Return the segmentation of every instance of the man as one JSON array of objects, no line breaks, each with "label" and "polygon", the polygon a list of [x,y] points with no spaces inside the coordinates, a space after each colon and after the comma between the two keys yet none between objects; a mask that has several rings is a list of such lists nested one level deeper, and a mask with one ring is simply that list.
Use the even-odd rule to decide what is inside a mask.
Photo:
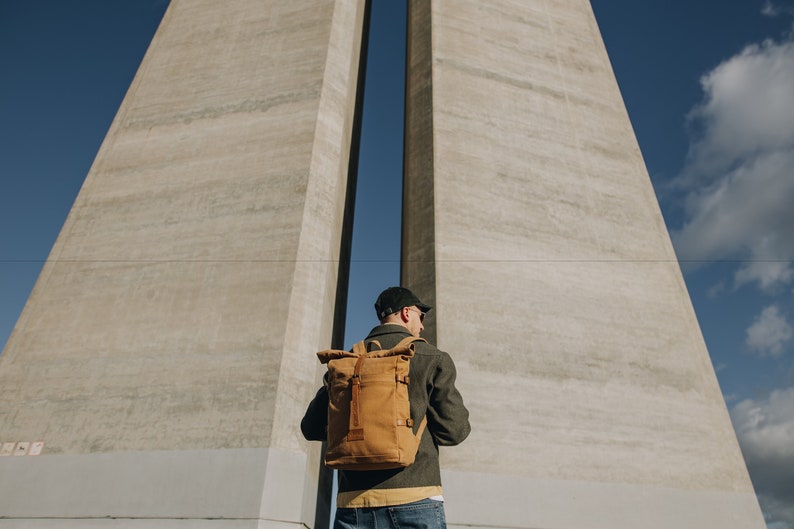
[{"label": "man", "polygon": [[[442,529],[446,528],[440,475],[438,446],[455,446],[467,437],[470,431],[468,412],[455,385],[456,371],[451,356],[424,341],[415,342],[415,353],[410,363],[409,399],[415,434],[423,416],[428,418],[414,464],[400,469],[364,471],[340,471],[335,529],[392,528],[406,527]],[[369,333],[364,342],[377,340],[384,350],[391,348],[407,337],[418,337],[423,329],[424,316],[432,308],[422,303],[410,290],[400,287],[391,287],[382,292],[375,303],[375,308],[380,324]],[[326,437],[328,394],[323,386],[309,405],[301,424],[303,434],[307,440],[325,441]]]}]

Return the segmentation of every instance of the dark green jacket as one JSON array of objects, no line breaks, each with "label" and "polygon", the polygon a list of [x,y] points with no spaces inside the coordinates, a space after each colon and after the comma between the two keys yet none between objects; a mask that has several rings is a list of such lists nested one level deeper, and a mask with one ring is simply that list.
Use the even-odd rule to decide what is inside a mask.
[{"label": "dark green jacket", "polygon": [[[416,342],[415,355],[411,360],[409,394],[415,433],[423,416],[427,416],[427,423],[414,464],[400,469],[369,471],[339,471],[339,495],[337,501],[338,507],[374,507],[403,504],[441,494],[441,485],[438,446],[451,446],[461,443],[470,433],[469,415],[459,391],[455,387],[456,371],[453,361],[448,354],[425,342]],[[307,440],[325,441],[326,436],[328,396],[326,388],[322,387],[311,402],[301,423],[302,432]],[[392,348],[404,338],[412,336],[406,328],[396,324],[386,324],[374,328],[364,341],[377,340],[384,349]]]}]

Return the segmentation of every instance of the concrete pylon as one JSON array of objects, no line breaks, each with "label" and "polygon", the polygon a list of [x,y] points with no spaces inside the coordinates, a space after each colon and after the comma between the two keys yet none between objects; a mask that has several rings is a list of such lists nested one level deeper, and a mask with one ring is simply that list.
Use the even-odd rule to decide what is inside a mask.
[{"label": "concrete pylon", "polygon": [[183,528],[288,528],[314,525],[319,448],[302,440],[298,423],[316,387],[317,361],[310,354],[332,343],[355,111],[365,0],[172,0],[0,361],[0,446],[13,454],[0,458],[0,528]]},{"label": "concrete pylon", "polygon": [[409,0],[404,203],[403,283],[436,307],[426,325],[440,347],[454,356],[459,372],[459,387],[471,411],[472,435],[461,446],[442,451],[447,519],[451,527],[574,529],[762,529],[764,523],[668,234],[589,3],[585,0]]}]

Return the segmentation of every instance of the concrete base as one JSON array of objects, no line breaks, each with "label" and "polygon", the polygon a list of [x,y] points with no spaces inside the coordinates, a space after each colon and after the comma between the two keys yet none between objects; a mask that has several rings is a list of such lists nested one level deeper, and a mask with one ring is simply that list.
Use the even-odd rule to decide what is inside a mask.
[{"label": "concrete base", "polygon": [[228,519],[214,520],[179,519],[175,520],[163,519],[122,519],[109,518],[105,519],[73,519],[69,520],[57,519],[12,520],[0,519],[0,528],[5,529],[293,529],[306,526],[268,520],[232,520]]},{"label": "concrete base", "polygon": [[701,529],[705,527],[718,527],[722,529],[743,529],[763,526],[763,520],[759,518],[755,494],[666,488],[648,485],[588,482],[490,474],[445,471],[443,475],[447,522],[450,528],[484,529],[509,528],[566,529],[586,527],[590,529],[613,529],[617,527],[633,527],[645,529]]},{"label": "concrete base", "polygon": [[303,504],[315,498],[316,491],[305,489],[315,486],[307,476],[314,467],[303,453],[264,449],[173,451],[27,457],[4,457],[0,462],[0,528],[34,528],[153,527],[164,528],[292,528],[310,526],[313,520],[305,520],[305,513],[313,512],[313,506]]}]

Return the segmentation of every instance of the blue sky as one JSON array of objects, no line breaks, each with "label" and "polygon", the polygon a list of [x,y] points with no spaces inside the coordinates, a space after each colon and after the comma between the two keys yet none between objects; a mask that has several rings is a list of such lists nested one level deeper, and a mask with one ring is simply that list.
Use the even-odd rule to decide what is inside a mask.
[{"label": "blue sky", "polygon": [[[685,278],[736,430],[771,529],[794,529],[794,207],[794,1],[736,0],[591,0],[631,119],[684,272]],[[55,0],[0,1],[0,157],[0,345],[8,337],[164,11],[167,0],[133,0],[64,2]],[[375,190],[397,197],[394,201],[362,202],[356,213],[357,225],[384,225],[383,219],[399,219],[402,123],[402,37],[398,21],[404,18],[397,1],[375,0],[370,56],[378,59],[368,69],[358,197],[372,196]],[[391,235],[370,239],[359,229],[355,239],[347,346],[373,325],[372,298],[380,289],[398,282],[399,244],[397,227]]]}]

